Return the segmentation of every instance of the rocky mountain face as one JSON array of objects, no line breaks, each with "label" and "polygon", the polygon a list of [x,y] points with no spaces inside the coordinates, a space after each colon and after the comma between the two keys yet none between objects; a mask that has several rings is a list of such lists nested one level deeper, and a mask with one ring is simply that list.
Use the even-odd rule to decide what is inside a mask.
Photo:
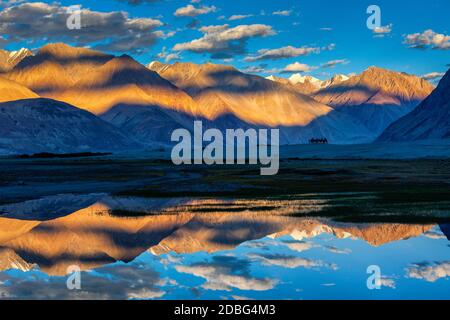
[{"label": "rocky mountain face", "polygon": [[[309,76],[296,74],[287,79],[274,77],[264,78],[243,73],[233,67],[208,63],[204,64],[183,63],[167,64],[152,62],[147,68],[126,55],[118,57],[89,49],[73,47],[60,43],[46,45],[33,54],[24,49],[8,55],[15,66],[0,70],[0,102],[42,97],[64,102],[89,112],[112,124],[119,134],[126,132],[131,144],[136,140],[145,145],[170,144],[170,133],[177,128],[192,128],[194,120],[203,120],[205,128],[213,127],[222,130],[229,128],[280,128],[281,144],[307,143],[311,138],[327,138],[330,143],[345,144],[372,142],[386,126],[409,110],[430,93],[433,87],[427,82],[417,77],[376,68],[370,68],[361,74],[350,78],[339,74],[325,82]],[[47,146],[52,150],[61,149],[70,150],[58,141],[54,147]],[[31,123],[24,127],[25,137],[29,132]],[[81,138],[86,139],[86,133],[77,128]],[[36,123],[40,122],[46,116],[41,114]],[[39,112],[50,112],[45,107]],[[62,126],[59,122],[56,126],[62,130]],[[63,137],[67,133],[61,130]],[[120,143],[126,142],[119,138]],[[19,137],[19,130],[15,128]]]},{"label": "rocky mountain face", "polygon": [[180,121],[188,121],[192,124],[192,119],[201,113],[197,105],[189,95],[130,57],[125,55],[118,57],[89,49],[72,47],[61,43],[47,45],[38,50],[36,54],[23,60],[12,70],[1,75],[29,88],[43,97],[65,102],[78,108],[86,110],[109,121],[119,128],[126,128],[128,135],[150,145],[156,143],[169,143],[171,130],[185,126]]},{"label": "rocky mountain face", "polygon": [[202,116],[219,124],[222,117],[229,115],[251,125],[259,127],[276,127],[281,129],[282,143],[304,143],[314,137],[327,137],[329,141],[336,143],[346,143],[367,141],[371,139],[369,132],[362,126],[343,114],[338,113],[333,109],[285,85],[256,76],[245,74],[230,66],[218,65],[209,63],[200,65],[191,63],[176,63],[171,65],[156,63],[151,63],[149,67],[190,95],[200,107]]},{"label": "rocky mountain face", "polygon": [[129,138],[120,130],[90,113],[62,102],[48,99],[39,98],[12,101],[0,103],[0,154],[25,154],[44,152],[64,153],[83,152],[119,151],[141,147],[140,145]]},{"label": "rocky mountain face", "polygon": [[424,99],[431,93],[434,88],[430,83],[423,79],[409,74],[396,72],[375,67],[371,67],[359,75],[354,76],[347,80],[336,84],[332,84],[326,88],[319,91],[312,96],[319,102],[332,106],[338,111],[354,118],[367,127],[371,133],[378,135],[393,122],[411,111]]},{"label": "rocky mountain face", "polygon": [[16,51],[9,51],[0,49],[0,73],[9,71],[12,69],[25,58],[33,55],[32,51],[28,49],[24,48],[21,49]]},{"label": "rocky mountain face", "polygon": [[410,113],[399,119],[388,127],[381,135],[378,140],[382,142],[397,141],[437,140],[444,139],[450,139],[450,69],[440,81],[436,89],[421,103]]},{"label": "rocky mountain face", "polygon": [[117,57],[89,49],[72,47],[64,44],[50,44],[41,48],[35,56],[25,59],[4,76],[21,84],[33,90],[42,96],[66,102],[99,115],[107,112],[116,106],[124,104],[149,106],[153,105],[185,112],[195,112],[195,105],[190,97],[154,72],[147,69],[128,56]]}]

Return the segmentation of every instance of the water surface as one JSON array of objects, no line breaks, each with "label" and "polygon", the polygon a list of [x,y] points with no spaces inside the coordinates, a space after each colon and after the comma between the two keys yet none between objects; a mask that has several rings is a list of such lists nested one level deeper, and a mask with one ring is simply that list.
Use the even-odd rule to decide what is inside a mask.
[{"label": "water surface", "polygon": [[[396,216],[405,208],[397,205],[395,211],[390,203],[383,208],[377,200],[380,196],[375,192],[350,193],[306,194],[246,199],[182,198],[148,198],[111,196],[101,193],[80,195],[64,194],[0,206],[0,293],[2,298],[61,299],[87,298],[100,299],[288,299],[419,299],[450,299],[450,225],[441,219],[416,222],[389,221],[390,216]],[[351,222],[332,218],[337,209],[357,207],[365,203],[377,204],[376,212],[381,216],[380,222],[374,221]],[[411,213],[442,215],[446,212],[442,204],[429,201],[416,208],[408,207]],[[69,290],[66,284],[68,273],[74,265],[81,269],[81,290]],[[376,265],[381,269],[380,289],[369,290],[367,267]]]}]

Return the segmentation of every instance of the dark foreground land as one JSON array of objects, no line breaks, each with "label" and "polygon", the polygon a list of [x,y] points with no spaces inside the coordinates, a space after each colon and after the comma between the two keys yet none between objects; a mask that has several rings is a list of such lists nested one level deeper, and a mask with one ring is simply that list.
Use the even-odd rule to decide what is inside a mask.
[{"label": "dark foreground land", "polygon": [[[180,197],[203,198],[219,198],[286,199],[300,195],[305,198],[321,199],[325,196],[332,204],[329,209],[322,209],[307,215],[329,216],[339,220],[361,222],[435,222],[450,221],[450,160],[313,160],[287,159],[281,160],[279,173],[274,176],[260,176],[259,166],[175,166],[170,161],[154,159],[131,159],[108,156],[99,156],[94,158],[56,159],[0,159],[0,204],[4,204],[36,199],[45,196],[69,193],[79,194],[94,193],[105,193],[114,195],[153,198],[171,198]],[[250,208],[235,208],[233,210],[247,210]]]}]

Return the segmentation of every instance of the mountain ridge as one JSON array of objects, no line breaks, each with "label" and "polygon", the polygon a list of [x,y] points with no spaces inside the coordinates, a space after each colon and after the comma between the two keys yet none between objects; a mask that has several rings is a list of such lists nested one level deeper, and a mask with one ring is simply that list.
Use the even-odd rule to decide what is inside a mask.
[{"label": "mountain ridge", "polygon": [[355,118],[363,124],[374,134],[378,136],[383,130],[393,122],[411,111],[424,99],[432,92],[434,86],[423,79],[416,76],[371,66],[360,74],[356,75],[341,83],[335,84],[323,89],[312,95],[317,100],[331,106],[337,110]]},{"label": "mountain ridge", "polygon": [[347,142],[358,139],[369,141],[368,132],[351,121],[344,115],[335,113],[331,107],[324,105],[305,95],[300,93],[285,85],[254,75],[245,74],[233,67],[224,65],[183,63],[178,62],[171,65],[156,63],[149,64],[150,68],[160,72],[160,75],[188,93],[202,108],[203,114],[208,119],[212,121],[226,114],[230,114],[251,125],[265,127],[277,127],[282,129],[282,136],[285,143],[305,143],[311,138],[318,136],[328,136],[331,142]]},{"label": "mountain ridge", "polygon": [[44,98],[18,100],[0,103],[0,153],[13,154],[25,154],[45,152],[65,153],[69,152],[104,151],[117,151],[137,149],[141,146],[128,137],[125,133],[90,113],[63,102]]},{"label": "mountain ridge", "polygon": [[30,98],[36,98],[40,97],[37,94],[26,87],[19,84],[4,77],[0,76],[0,103],[3,102],[18,100]]},{"label": "mountain ridge", "polygon": [[33,55],[32,51],[26,48],[22,48],[16,51],[9,51],[0,49],[0,73],[2,72],[6,72],[12,69],[17,65],[23,60],[28,57]]},{"label": "mountain ridge", "polygon": [[409,141],[441,139],[450,139],[450,70],[448,70],[439,83],[435,90],[411,112],[390,125],[380,136],[377,140],[378,142],[397,141]]}]

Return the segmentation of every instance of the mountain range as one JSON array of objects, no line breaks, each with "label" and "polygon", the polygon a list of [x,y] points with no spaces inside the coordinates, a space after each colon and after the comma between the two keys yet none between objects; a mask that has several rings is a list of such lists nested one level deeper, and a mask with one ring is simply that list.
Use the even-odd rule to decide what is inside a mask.
[{"label": "mountain range", "polygon": [[344,113],[355,118],[368,128],[374,135],[379,135],[393,122],[411,111],[424,99],[433,91],[434,87],[424,79],[409,74],[396,72],[374,67],[370,67],[359,75],[354,76],[347,80],[339,83],[333,84],[316,92],[313,96],[316,100],[331,106],[340,112]]},{"label": "mountain range", "polygon": [[327,137],[331,142],[342,143],[362,142],[370,140],[372,136],[363,126],[355,122],[350,118],[321,103],[282,84],[256,76],[243,73],[233,67],[208,63],[200,65],[191,63],[182,63],[178,62],[172,65],[152,63],[148,66],[186,92],[194,99],[201,108],[203,116],[222,127],[224,120],[230,123],[230,119],[236,119],[256,127],[275,127],[280,128],[281,144],[306,143],[311,137]]},{"label": "mountain range", "polygon": [[340,83],[349,79],[349,77],[345,75],[341,74],[336,74],[331,78],[323,81],[314,77],[308,75],[304,76],[298,73],[295,73],[287,79],[285,78],[273,76],[273,75],[266,77],[266,79],[284,84],[303,94],[308,95],[312,95],[320,90],[336,84]]},{"label": "mountain range", "polygon": [[[418,77],[372,66],[357,76],[337,75],[325,81],[309,76],[294,74],[288,79],[272,76],[265,78],[244,73],[231,66],[208,63],[204,64],[184,63],[165,64],[156,61],[144,66],[127,55],[115,56],[90,49],[73,47],[59,43],[46,45],[34,52],[24,49],[14,52],[0,51],[0,100],[1,104],[0,123],[3,127],[0,147],[2,153],[45,151],[75,151],[126,150],[130,148],[170,144],[170,133],[180,127],[192,130],[193,120],[204,120],[204,127],[213,127],[223,130],[227,128],[280,128],[281,144],[305,144],[312,138],[326,138],[333,144],[372,143],[381,133],[380,141],[402,141],[433,138],[448,138],[448,115],[448,74],[436,89],[429,83]],[[424,130],[418,135],[410,129],[432,114],[434,122],[440,125],[439,130]],[[95,136],[93,129],[96,125],[101,128]],[[406,126],[411,133],[401,134]],[[34,141],[32,136],[39,136],[41,141]],[[116,138],[110,140],[102,135],[109,135]],[[408,113],[423,101],[414,112]],[[407,121],[407,126],[396,124]],[[69,136],[73,143],[66,143]],[[388,126],[387,133],[381,134]]]}]

